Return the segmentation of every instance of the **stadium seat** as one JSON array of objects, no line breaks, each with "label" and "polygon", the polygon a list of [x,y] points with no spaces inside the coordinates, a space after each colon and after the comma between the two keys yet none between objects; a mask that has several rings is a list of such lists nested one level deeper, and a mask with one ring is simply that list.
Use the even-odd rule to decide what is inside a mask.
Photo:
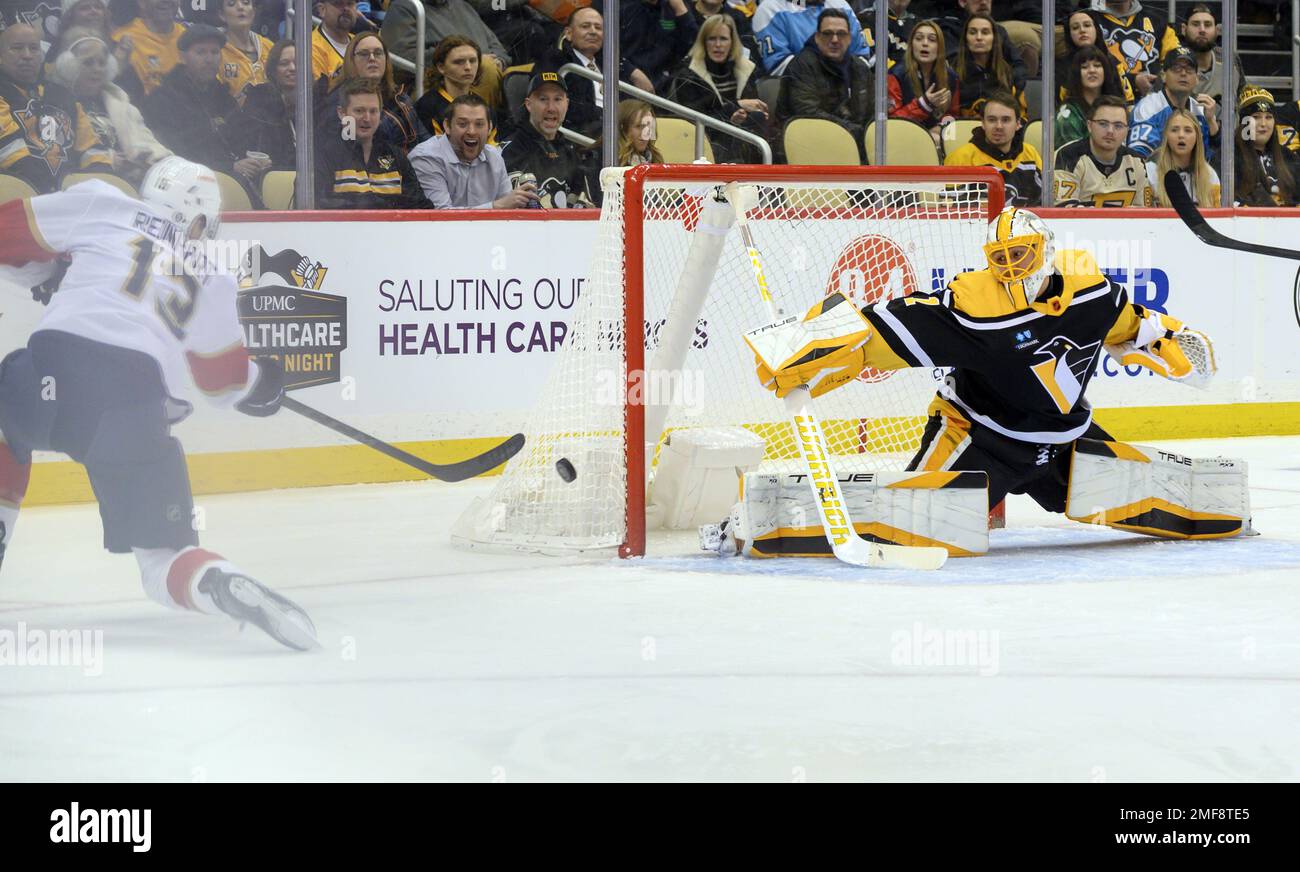
[{"label": "stadium seat", "polygon": [[1042,155],[1042,121],[1034,120],[1025,129],[1024,143],[1032,145],[1035,149],[1042,157],[1045,164],[1049,161],[1047,157]]},{"label": "stadium seat", "polygon": [[139,196],[137,190],[127,181],[115,175],[108,173],[78,172],[69,174],[64,178],[60,189],[65,190],[78,183],[92,179],[98,179],[112,186],[133,197]]},{"label": "stadium seat", "polygon": [[36,196],[37,192],[24,181],[16,177],[0,174],[0,203]]},{"label": "stadium seat", "polygon": [[852,136],[846,129],[831,121],[811,118],[795,118],[787,124],[784,131],[784,146],[788,163],[800,165],[820,165],[827,166],[860,164],[858,148]]},{"label": "stadium seat", "polygon": [[946,154],[951,154],[956,150],[970,141],[976,128],[980,127],[981,122],[976,119],[959,119],[948,125],[944,130],[943,137],[944,149]]},{"label": "stadium seat", "polygon": [[1043,84],[1041,79],[1030,79],[1026,81],[1025,96],[1029,120],[1033,121],[1041,118]]},{"label": "stadium seat", "polygon": [[262,183],[262,199],[267,209],[276,210],[287,210],[292,208],[296,175],[295,171],[270,171],[265,174]]},{"label": "stadium seat", "polygon": [[[695,159],[695,143],[696,131],[694,123],[682,119],[659,117],[657,121],[657,133],[655,144],[663,155],[665,164],[691,164]],[[704,156],[711,161],[715,158],[707,136],[704,140]]]},{"label": "stadium seat", "polygon": [[507,117],[513,117],[520,110],[527,95],[532,66],[532,64],[512,67],[505,74],[503,80],[503,88]]},{"label": "stadium seat", "polygon": [[[896,118],[887,120],[885,135],[885,152],[883,166],[938,166],[940,163],[934,142],[929,132],[922,126],[906,119]],[[872,121],[867,127],[864,136],[864,144],[868,155],[874,155],[876,128],[876,122]]]},{"label": "stadium seat", "polygon": [[222,211],[251,211],[253,207],[250,199],[245,189],[236,179],[229,175],[218,171],[214,171],[221,194],[222,202]]}]

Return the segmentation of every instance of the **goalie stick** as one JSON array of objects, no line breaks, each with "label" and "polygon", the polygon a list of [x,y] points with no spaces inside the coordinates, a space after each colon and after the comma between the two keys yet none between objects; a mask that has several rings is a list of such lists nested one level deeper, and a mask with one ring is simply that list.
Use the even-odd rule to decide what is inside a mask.
[{"label": "goalie stick", "polygon": [[524,434],[516,434],[500,444],[477,456],[452,464],[435,464],[424,460],[321,412],[286,395],[282,401],[282,406],[390,457],[442,481],[457,482],[482,474],[509,460],[522,449],[525,439]]},{"label": "goalie stick", "polygon": [[[809,387],[804,385],[789,392],[784,399],[787,414],[790,418],[814,495],[823,529],[835,557],[844,563],[873,568],[935,570],[943,567],[948,555],[945,548],[904,546],[870,542],[857,535],[847,508],[836,473],[832,466],[823,430],[811,408]],[[748,209],[742,201],[743,187],[733,182],[725,186],[726,196],[732,206],[752,267],[757,290],[774,322],[782,317],[770,293],[762,260],[747,221]]]},{"label": "goalie stick", "polygon": [[1191,197],[1177,172],[1170,169],[1165,176],[1165,189],[1172,206],[1186,226],[1203,242],[1208,245],[1250,253],[1296,260],[1300,260],[1300,251],[1280,248],[1239,241],[1225,236],[1211,227],[1192,201]]}]

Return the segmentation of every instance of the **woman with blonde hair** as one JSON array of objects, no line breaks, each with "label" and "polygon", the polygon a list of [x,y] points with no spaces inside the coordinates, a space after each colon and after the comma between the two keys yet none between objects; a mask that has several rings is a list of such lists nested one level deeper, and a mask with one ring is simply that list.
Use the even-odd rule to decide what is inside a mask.
[{"label": "woman with blonde hair", "polygon": [[[350,78],[360,78],[377,82],[382,96],[381,123],[375,135],[405,153],[430,135],[419,119],[411,100],[395,85],[391,58],[387,48],[380,36],[372,33],[356,37],[349,44],[345,52],[342,64],[330,79],[330,92],[334,92],[342,82]],[[328,101],[329,113],[333,114],[334,101]]]},{"label": "woman with blonde hair", "polygon": [[[443,134],[443,122],[452,102],[458,97],[475,91],[482,78],[482,51],[473,39],[460,35],[452,35],[441,40],[435,48],[431,57],[432,74],[431,85],[415,104],[416,115],[435,136]],[[486,142],[493,145],[497,144],[497,130],[489,105],[489,122],[492,126]]]},{"label": "woman with blonde hair", "polygon": [[652,107],[647,103],[637,100],[626,100],[619,103],[618,114],[619,128],[618,161],[620,166],[634,166],[642,164],[660,164],[665,163],[662,154],[655,145],[656,135],[656,118]]},{"label": "woman with blonde hair", "polygon": [[1174,109],[1166,122],[1161,146],[1146,164],[1148,180],[1154,195],[1154,205],[1158,207],[1171,207],[1165,185],[1167,171],[1173,170],[1177,172],[1196,205],[1203,207],[1214,207],[1220,204],[1220,181],[1214,168],[1205,160],[1201,129],[1195,116],[1188,109]]},{"label": "woman with blonde hair", "polygon": [[1027,119],[1023,79],[1017,76],[1004,55],[1001,35],[993,18],[984,14],[973,14],[966,19],[958,49],[955,67],[962,97],[962,105],[958,118],[980,120],[985,95],[997,91],[1009,91],[1020,105],[1019,114],[1023,124]]},{"label": "woman with blonde hair", "polygon": [[[674,74],[669,89],[669,99],[702,113],[767,137],[769,108],[757,95],[755,65],[745,54],[735,22],[728,14],[708,16],[701,26],[686,61]],[[758,159],[755,147],[733,137],[710,130],[709,139],[717,162],[753,162]]]},{"label": "woman with blonde hair", "polygon": [[959,78],[946,59],[943,31],[934,20],[925,20],[916,24],[908,38],[903,61],[890,68],[888,81],[889,117],[910,120],[926,128],[931,134],[937,146],[941,143],[941,130],[944,123],[953,119],[960,111]]}]

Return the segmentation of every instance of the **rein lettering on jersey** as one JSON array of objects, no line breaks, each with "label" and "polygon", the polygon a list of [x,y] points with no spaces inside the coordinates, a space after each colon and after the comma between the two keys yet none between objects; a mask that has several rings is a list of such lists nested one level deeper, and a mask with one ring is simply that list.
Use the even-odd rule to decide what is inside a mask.
[{"label": "rein lettering on jersey", "polygon": [[808,463],[814,487],[830,538],[835,545],[841,545],[848,541],[851,535],[843,507],[837,496],[837,485],[826,464],[818,429],[812,420],[799,416],[795,421],[802,447],[802,452]]},{"label": "rein lettering on jersey", "polygon": [[136,212],[132,221],[132,228],[150,237],[160,240],[170,246],[177,246],[181,241],[181,230],[177,225],[168,220],[144,211]]}]

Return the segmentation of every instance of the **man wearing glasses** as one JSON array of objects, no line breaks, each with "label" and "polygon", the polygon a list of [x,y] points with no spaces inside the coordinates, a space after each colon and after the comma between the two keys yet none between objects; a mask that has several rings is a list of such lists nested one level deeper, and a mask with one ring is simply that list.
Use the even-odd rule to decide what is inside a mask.
[{"label": "man wearing glasses", "polygon": [[1054,170],[1055,206],[1123,207],[1152,205],[1152,193],[1147,180],[1143,158],[1124,144],[1128,126],[1125,104],[1121,98],[1105,95],[1098,98],[1090,107],[1088,121],[1088,137],[1069,143],[1057,151]]},{"label": "man wearing glasses", "polygon": [[812,41],[801,50],[790,63],[783,78],[778,104],[783,122],[798,118],[819,118],[832,121],[850,131],[863,157],[863,133],[874,112],[873,76],[866,60],[849,52],[852,34],[848,12],[838,8],[825,8],[820,13]]}]

